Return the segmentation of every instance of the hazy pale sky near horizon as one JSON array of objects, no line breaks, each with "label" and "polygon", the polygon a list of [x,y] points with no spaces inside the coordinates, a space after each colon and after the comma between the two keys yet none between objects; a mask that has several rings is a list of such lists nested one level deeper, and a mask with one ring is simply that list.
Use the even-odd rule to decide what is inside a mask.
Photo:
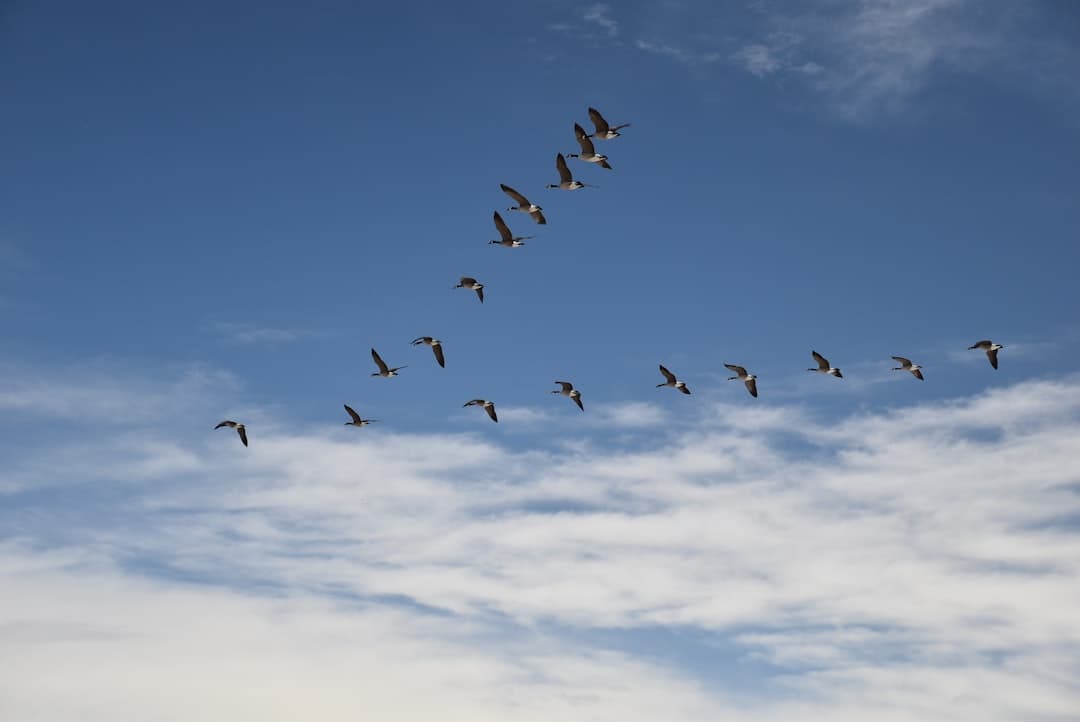
[{"label": "hazy pale sky near horizon", "polygon": [[[1061,2],[835,0],[828,2],[258,3],[14,2],[0,4],[0,719],[11,720],[461,720],[1052,721],[1076,719],[1080,704],[1080,283],[1080,89],[1080,8]],[[628,129],[605,144],[613,171],[569,159],[576,177],[599,186],[571,193],[545,189],[591,105]],[[546,227],[508,210],[504,182],[544,207]],[[528,242],[518,250],[492,246],[494,209]],[[760,399],[727,380],[726,361],[759,374]],[[806,373],[814,348],[844,370],[844,380]],[[969,345],[984,337],[1005,345],[997,372]],[[662,362],[691,386],[691,397],[656,387]],[[425,334],[443,339],[447,366],[408,342]],[[551,391],[559,378],[582,389],[585,413]],[[402,373],[395,379],[372,378],[371,346]],[[890,370],[896,354],[923,364],[926,382]],[[227,417],[248,423],[251,446],[213,425]],[[461,404],[477,396],[497,402],[500,424]],[[485,282],[485,304],[453,285],[465,274]],[[345,402],[379,424],[345,429]]]}]

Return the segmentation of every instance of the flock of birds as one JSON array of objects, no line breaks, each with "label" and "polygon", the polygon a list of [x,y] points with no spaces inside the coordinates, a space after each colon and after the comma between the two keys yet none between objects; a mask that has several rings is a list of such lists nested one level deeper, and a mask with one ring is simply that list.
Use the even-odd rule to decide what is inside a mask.
[{"label": "flock of birds", "polygon": [[[557,184],[548,184],[545,188],[571,191],[594,186],[575,179],[566,162],[567,156],[611,170],[607,155],[597,153],[592,139],[607,141],[619,137],[621,128],[629,127],[629,123],[611,126],[596,109],[589,107],[588,113],[595,130],[590,135],[576,122],[574,126],[575,137],[580,147],[580,153],[556,154],[556,167],[560,179]],[[501,190],[517,204],[506,210],[527,213],[537,225],[547,224],[541,207],[510,186],[500,184]],[[499,212],[495,210],[493,220],[500,237],[488,242],[510,248],[518,248],[534,236],[515,236]],[[735,374],[727,379],[742,381],[751,397],[758,398],[757,377],[742,366],[724,363],[725,367]],[[806,370],[843,379],[842,370],[816,351],[810,351],[817,365]],[[430,336],[421,336],[410,342],[414,346],[426,345],[430,347],[439,366],[445,368],[445,358],[441,340]],[[550,392],[567,397],[584,413],[581,391],[568,381],[554,381],[560,388]],[[1005,347],[990,340],[979,340],[968,349],[985,351],[992,368],[998,369],[998,351]],[[665,380],[656,387],[671,387],[687,395],[692,394],[686,383],[661,364],[659,370]],[[386,378],[397,376],[397,372],[407,366],[390,367],[373,347],[370,354],[378,370],[370,375]],[[924,380],[922,366],[905,357],[891,356],[899,365],[891,370],[909,372],[918,380]],[[454,287],[474,291],[480,302],[484,303],[484,285],[474,277],[462,276]],[[463,407],[477,406],[482,408],[493,422],[499,422],[494,401],[477,398],[466,402]],[[229,428],[236,430],[243,445],[248,446],[246,426],[233,420],[223,420],[214,429]],[[375,419],[365,419],[346,403],[344,408],[350,419],[345,425],[360,427],[379,421]]]}]

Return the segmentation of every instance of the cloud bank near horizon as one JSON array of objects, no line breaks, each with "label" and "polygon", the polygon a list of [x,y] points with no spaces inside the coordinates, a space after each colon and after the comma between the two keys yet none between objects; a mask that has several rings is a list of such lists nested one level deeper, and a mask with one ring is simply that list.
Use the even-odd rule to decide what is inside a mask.
[{"label": "cloud bank near horizon", "polygon": [[[625,439],[560,439],[550,424],[537,427],[535,449],[477,432],[413,434],[371,429],[289,429],[288,421],[265,412],[246,451],[232,435],[182,433],[122,415],[141,393],[100,377],[87,398],[106,399],[118,418],[89,417],[76,434],[20,451],[0,484],[5,496],[0,571],[6,601],[0,628],[5,669],[0,713],[11,719],[348,719],[555,719],[702,720],[733,716],[755,720],[1065,719],[1080,706],[1080,524],[1080,377],[1034,380],[975,396],[849,415],[822,428],[802,406],[771,405],[753,409],[701,400],[701,413]],[[151,402],[172,407],[170,393],[190,399],[176,423],[187,423],[193,383],[208,395],[229,377],[206,372],[193,381],[184,373]],[[0,394],[2,405],[24,417],[63,414],[46,386],[29,395]],[[662,643],[641,645],[639,635],[661,635]]]}]

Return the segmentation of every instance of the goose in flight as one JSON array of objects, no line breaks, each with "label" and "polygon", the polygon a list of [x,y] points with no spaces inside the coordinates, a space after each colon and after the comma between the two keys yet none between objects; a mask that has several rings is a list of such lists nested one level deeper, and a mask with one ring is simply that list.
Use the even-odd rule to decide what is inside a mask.
[{"label": "goose in flight", "polygon": [[533,238],[533,236],[514,236],[498,211],[495,211],[493,217],[496,228],[501,236],[501,240],[490,240],[489,244],[497,244],[506,247],[516,248],[524,245],[525,240]]},{"label": "goose in flight", "polygon": [[379,370],[370,374],[373,376],[380,376],[386,378],[397,376],[397,371],[407,366],[391,368],[386,364],[374,348],[371,348],[371,354],[373,359]]},{"label": "goose in flight", "polygon": [[579,189],[585,187],[597,187],[590,184],[586,184],[580,181],[574,179],[567,165],[563,155],[559,153],[556,158],[556,166],[560,176],[560,182],[557,184],[548,184],[546,188],[557,188],[570,191]]},{"label": "goose in flight", "polygon": [[473,399],[464,404],[463,407],[474,406],[482,406],[493,422],[498,422],[495,406],[493,402],[481,399]]},{"label": "goose in flight", "polygon": [[819,367],[815,368],[808,368],[807,370],[835,376],[838,378],[843,378],[842,374],[840,369],[832,367],[828,360],[815,351],[812,351],[812,355]]},{"label": "goose in flight", "polygon": [[925,380],[921,370],[922,368],[919,364],[915,364],[909,359],[902,357],[893,356],[892,358],[901,365],[892,369],[895,370],[908,371],[919,380]]},{"label": "goose in flight", "polygon": [[746,388],[752,397],[757,398],[758,394],[756,383],[756,376],[748,373],[745,367],[724,363],[725,367],[734,372],[736,376],[731,377],[727,380],[740,380],[744,381]]},{"label": "goose in flight", "polygon": [[567,154],[571,157],[576,157],[583,161],[597,164],[606,169],[611,169],[606,155],[596,153],[594,145],[590,137],[585,132],[580,125],[575,123],[574,128],[575,136],[580,146],[581,152],[578,154]]},{"label": "goose in flight", "polygon": [[436,360],[440,367],[445,367],[445,360],[441,342],[439,340],[429,336],[423,336],[412,341],[411,344],[415,346],[423,344],[431,347]]},{"label": "goose in flight", "polygon": [[475,291],[481,303],[484,303],[484,285],[476,280],[475,278],[467,277],[461,277],[459,282],[460,283],[453,288],[463,288]]},{"label": "goose in flight", "polygon": [[677,380],[675,375],[671,373],[668,369],[661,364],[659,366],[659,370],[666,379],[666,383],[657,384],[657,388],[666,386],[675,388],[685,394],[690,395],[691,393],[686,384],[682,381]]},{"label": "goose in flight", "polygon": [[553,382],[563,387],[559,390],[553,390],[551,394],[558,394],[569,397],[583,412],[584,410],[581,398],[581,392],[573,388],[572,382],[560,381]]},{"label": "goose in flight", "polygon": [[247,448],[248,442],[245,425],[231,420],[225,420],[214,426],[215,430],[224,427],[234,428],[237,432],[243,445]]},{"label": "goose in flight", "polygon": [[506,209],[524,212],[528,213],[533,220],[538,224],[546,224],[546,219],[542,212],[542,208],[536,204],[532,203],[523,195],[514,189],[504,184],[500,184],[502,191],[519,204],[519,205]]},{"label": "goose in flight", "polygon": [[968,350],[979,349],[984,350],[991,365],[995,370],[998,369],[998,351],[1005,347],[988,340],[981,340],[970,346]]},{"label": "goose in flight", "polygon": [[595,127],[595,131],[591,137],[601,140],[610,140],[620,136],[619,130],[630,126],[629,122],[612,127],[608,123],[603,117],[597,109],[590,107],[588,113],[591,121]]},{"label": "goose in flight", "polygon": [[379,421],[375,419],[362,419],[358,413],[352,408],[345,403],[344,408],[351,418],[351,422],[345,422],[345,425],[349,425],[359,427]]}]

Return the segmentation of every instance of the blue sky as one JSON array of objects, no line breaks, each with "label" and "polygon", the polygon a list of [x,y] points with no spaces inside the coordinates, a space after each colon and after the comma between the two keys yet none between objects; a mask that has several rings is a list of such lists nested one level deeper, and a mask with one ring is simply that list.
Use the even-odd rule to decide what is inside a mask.
[{"label": "blue sky", "polygon": [[[352,3],[10,3],[0,10],[0,454],[1,649],[0,716],[12,719],[438,719],[1063,720],[1080,707],[1080,568],[1078,245],[1080,13],[1067,3],[955,0],[784,2],[555,2],[530,5],[474,2],[376,6]],[[577,177],[600,187],[571,193],[545,189],[590,105],[629,129],[600,147],[615,170],[569,161]],[[546,227],[508,211],[503,182],[545,207]],[[493,209],[530,240],[520,250],[494,247]],[[727,379],[726,361],[759,374],[759,400]],[[845,370],[843,381],[806,373],[814,348]],[[996,373],[970,344],[985,337],[1006,345]],[[447,368],[408,342],[421,334],[443,339]],[[657,388],[663,362],[694,389],[691,397]],[[587,413],[550,392],[557,378],[581,388]],[[225,417],[248,423],[251,448],[212,426]],[[924,365],[926,382],[890,372],[894,354]],[[477,396],[497,402],[500,424],[461,404]],[[452,286],[465,274],[486,283],[486,303]],[[373,345],[401,376],[371,379]],[[344,402],[381,423],[345,429]]]}]

